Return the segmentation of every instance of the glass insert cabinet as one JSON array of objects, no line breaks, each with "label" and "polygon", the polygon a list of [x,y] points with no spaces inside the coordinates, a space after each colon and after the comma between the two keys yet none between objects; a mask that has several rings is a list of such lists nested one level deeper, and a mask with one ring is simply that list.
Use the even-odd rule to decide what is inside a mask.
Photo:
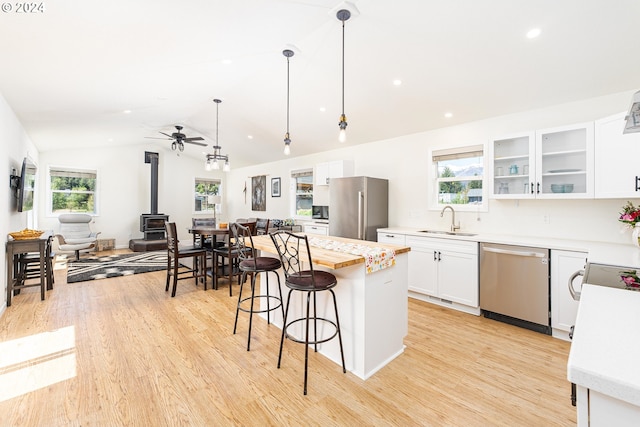
[{"label": "glass insert cabinet", "polygon": [[521,133],[493,139],[490,144],[492,187],[490,193],[492,198],[518,199],[537,198],[584,198],[593,196],[593,165],[594,139],[593,122],[557,128]]}]

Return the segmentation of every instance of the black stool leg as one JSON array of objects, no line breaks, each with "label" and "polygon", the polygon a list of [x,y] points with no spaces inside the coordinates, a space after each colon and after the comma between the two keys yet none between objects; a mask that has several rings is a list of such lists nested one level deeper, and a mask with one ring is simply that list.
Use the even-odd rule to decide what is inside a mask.
[{"label": "black stool leg", "polygon": [[[235,319],[234,326],[233,334],[235,334],[237,329],[237,323],[239,315],[241,301],[242,299],[242,293],[244,281],[243,282],[240,286],[239,291],[239,293]],[[246,274],[246,272],[242,273],[243,277],[243,279]]]},{"label": "black stool leg", "polygon": [[[307,295],[306,321],[305,346],[305,358],[304,381],[304,395],[307,395],[307,386],[308,368],[309,334],[310,310],[310,302],[311,292],[308,292]],[[314,331],[316,330],[315,325],[315,312],[314,315]],[[315,292],[314,294],[314,306],[315,304]],[[316,350],[317,352],[317,344],[315,344]],[[314,341],[318,340],[314,337]]]},{"label": "black stool leg", "polygon": [[[249,325],[247,345],[247,351],[250,351],[250,342],[252,326],[252,320],[254,311],[255,295],[255,290],[256,274],[252,272],[251,277],[251,293],[249,317]],[[240,285],[243,286],[243,284]]]},{"label": "black stool leg", "polygon": [[343,370],[343,373],[346,373],[346,367],[344,357],[343,347],[341,335],[341,330],[339,322],[338,314],[336,297],[334,292],[333,289],[330,289],[331,294],[333,298],[335,312],[336,318],[336,326],[338,334],[339,343],[340,347]]},{"label": "black stool leg", "polygon": [[288,293],[286,308],[283,315],[283,324],[279,354],[277,368],[279,369],[281,365],[281,361],[283,348],[283,345],[286,333],[287,327],[287,320],[289,308],[290,299],[292,291],[291,288]]}]

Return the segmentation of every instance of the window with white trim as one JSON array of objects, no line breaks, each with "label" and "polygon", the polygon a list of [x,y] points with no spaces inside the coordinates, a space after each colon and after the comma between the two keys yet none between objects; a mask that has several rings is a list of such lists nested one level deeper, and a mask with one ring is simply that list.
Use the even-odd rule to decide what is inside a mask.
[{"label": "window with white trim", "polygon": [[312,219],[313,189],[313,169],[305,169],[303,170],[296,170],[291,172],[291,177],[292,187],[291,185],[292,194],[290,199],[293,201],[292,210],[292,216],[296,219]]},{"label": "window with white trim", "polygon": [[97,187],[97,171],[95,170],[50,166],[48,169],[48,200],[49,214],[56,215],[63,213],[86,213],[92,215],[97,215],[97,209],[96,191]]},{"label": "window with white trim", "polygon": [[479,208],[486,208],[486,186],[484,180],[485,163],[483,145],[475,145],[471,146],[461,147],[431,151],[431,158],[434,174],[431,202],[439,209],[447,205],[455,205],[455,209],[469,207],[475,210]]},{"label": "window with white trim", "polygon": [[195,178],[194,191],[194,213],[201,213],[212,212],[220,213],[222,196],[221,187],[221,179],[199,178]]}]

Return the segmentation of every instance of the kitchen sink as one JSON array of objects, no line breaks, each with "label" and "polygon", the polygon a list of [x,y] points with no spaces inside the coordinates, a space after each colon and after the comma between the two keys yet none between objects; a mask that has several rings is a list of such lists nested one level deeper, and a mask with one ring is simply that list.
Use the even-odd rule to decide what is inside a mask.
[{"label": "kitchen sink", "polygon": [[418,232],[422,233],[435,234],[447,235],[460,236],[474,236],[477,235],[473,233],[461,232],[456,232],[437,230],[419,230]]}]

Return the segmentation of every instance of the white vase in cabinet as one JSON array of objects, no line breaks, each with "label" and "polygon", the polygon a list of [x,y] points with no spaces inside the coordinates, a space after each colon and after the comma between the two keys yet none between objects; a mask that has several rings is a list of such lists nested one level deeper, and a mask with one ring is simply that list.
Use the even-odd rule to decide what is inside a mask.
[{"label": "white vase in cabinet", "polygon": [[624,112],[595,121],[595,147],[594,194],[595,198],[635,198],[640,197],[640,133],[633,133],[623,134],[626,113]]},{"label": "white vase in cabinet", "polygon": [[408,274],[409,288],[413,296],[440,305],[479,315],[478,260],[478,243],[474,242],[424,237],[406,236],[406,245],[412,248],[409,254],[409,270]]},{"label": "white vase in cabinet", "polygon": [[492,198],[515,198],[519,199],[536,198],[562,199],[571,198],[593,198],[593,173],[594,133],[593,122],[523,133],[495,139],[491,142],[490,149],[492,170],[491,193]]}]

